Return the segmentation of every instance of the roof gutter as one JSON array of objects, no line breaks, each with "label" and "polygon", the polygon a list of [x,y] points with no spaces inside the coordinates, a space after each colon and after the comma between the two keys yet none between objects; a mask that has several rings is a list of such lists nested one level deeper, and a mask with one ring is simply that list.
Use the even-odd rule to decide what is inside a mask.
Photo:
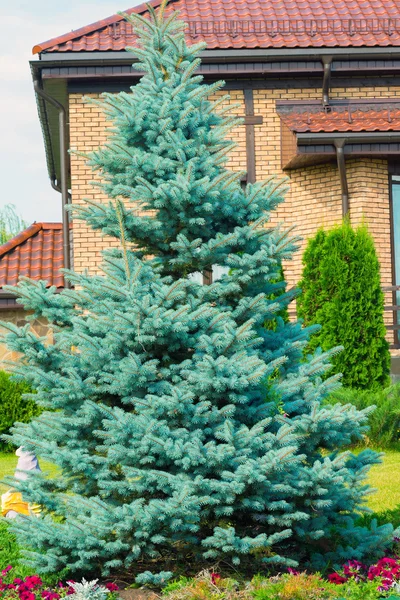
[{"label": "roof gutter", "polygon": [[307,132],[296,132],[296,137],[298,141],[299,145],[330,144],[334,144],[336,140],[343,140],[350,143],[370,143],[379,142],[383,143],[400,142],[400,132],[378,132],[317,132],[313,133]]},{"label": "roof gutter", "polygon": [[[204,62],[230,62],[240,60],[248,60],[252,62],[259,60],[289,59],[300,60],[308,59],[317,60],[325,56],[330,56],[334,59],[348,60],[363,59],[387,59],[400,58],[400,46],[386,47],[341,47],[323,48],[319,47],[311,48],[280,48],[250,49],[246,48],[238,49],[225,49],[205,50],[199,54]],[[38,61],[34,61],[36,65],[47,62],[69,62],[73,63],[77,62],[95,64],[125,63],[130,64],[135,63],[135,58],[130,51],[110,51],[70,52],[42,52]]]},{"label": "roof gutter", "polygon": [[[62,202],[63,248],[63,260],[65,269],[71,269],[71,248],[70,239],[69,214],[67,210],[67,206],[70,200],[70,196],[68,190],[68,159],[67,122],[66,111],[63,105],[47,93],[43,88],[39,79],[36,76],[33,81],[35,93],[39,96],[46,102],[48,102],[57,109],[59,117],[60,156],[60,165],[61,181],[59,187],[55,181],[55,176],[51,177],[51,184],[54,189],[61,192]],[[65,280],[65,288],[71,287],[69,281]]]}]

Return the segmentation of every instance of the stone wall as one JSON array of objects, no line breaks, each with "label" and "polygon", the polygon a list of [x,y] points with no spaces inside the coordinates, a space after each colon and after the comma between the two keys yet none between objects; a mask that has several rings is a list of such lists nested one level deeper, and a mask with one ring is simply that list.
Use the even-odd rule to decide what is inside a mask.
[{"label": "stone wall", "polygon": [[[29,313],[20,308],[16,309],[0,310],[0,320],[3,321],[9,322],[21,327],[27,323],[27,317]],[[30,322],[31,329],[34,334],[40,337],[46,337],[50,344],[53,340],[52,334],[46,319],[42,318]],[[0,370],[8,370],[9,368],[5,363],[8,361],[17,361],[20,355],[18,353],[10,351],[5,344],[0,344]],[[7,332],[4,328],[0,327],[0,333],[2,334]]]}]

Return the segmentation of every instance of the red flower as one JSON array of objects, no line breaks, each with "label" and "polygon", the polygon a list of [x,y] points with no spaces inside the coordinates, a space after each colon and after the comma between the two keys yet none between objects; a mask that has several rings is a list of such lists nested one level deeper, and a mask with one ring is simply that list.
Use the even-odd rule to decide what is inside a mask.
[{"label": "red flower", "polygon": [[20,600],[36,600],[35,596],[36,595],[29,591],[21,591],[23,592],[19,592],[19,596]]},{"label": "red flower", "polygon": [[11,564],[10,566],[9,564],[6,568],[1,571],[1,574],[3,577],[7,575],[7,574],[12,568]]},{"label": "red flower", "polygon": [[378,577],[382,578],[388,585],[388,582],[392,583],[400,578],[400,565],[397,560],[389,557],[384,557],[377,562],[376,565],[371,566],[368,571],[368,579],[373,580]]},{"label": "red flower", "polygon": [[60,595],[50,590],[43,590],[41,596],[46,600],[58,600],[60,599]]},{"label": "red flower", "polygon": [[220,580],[222,576],[216,573],[211,573],[211,581],[213,585],[216,585],[219,579]]},{"label": "red flower", "polygon": [[108,583],[106,583],[105,586],[110,592],[118,591],[119,589],[118,585],[112,582]]},{"label": "red flower", "polygon": [[328,576],[328,581],[337,585],[345,583],[347,580],[346,578],[341,576],[337,573],[333,573]]},{"label": "red flower", "polygon": [[32,575],[25,578],[25,584],[28,589],[34,589],[35,587],[39,587],[43,585],[43,582],[40,577],[36,575]]}]

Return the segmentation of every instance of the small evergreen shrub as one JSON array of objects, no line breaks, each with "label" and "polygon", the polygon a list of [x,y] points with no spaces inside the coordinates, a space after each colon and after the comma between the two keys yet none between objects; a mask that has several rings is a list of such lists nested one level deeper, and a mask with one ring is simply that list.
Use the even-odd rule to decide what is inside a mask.
[{"label": "small evergreen shrub", "polygon": [[334,403],[338,402],[343,405],[351,404],[355,406],[359,411],[371,406],[375,406],[375,409],[370,413],[368,421],[369,426],[369,430],[364,437],[366,444],[383,449],[392,447],[400,442],[400,383],[381,390],[371,391],[364,391],[342,388],[338,390],[328,399],[328,403]]},{"label": "small evergreen shrub", "polygon": [[[27,423],[40,414],[41,410],[37,405],[32,398],[32,389],[26,382],[13,379],[10,374],[0,370],[0,435],[8,434],[11,427],[17,422]],[[0,438],[0,450],[12,450],[13,446],[4,442]]]},{"label": "small evergreen shrub", "polygon": [[88,581],[87,582],[84,578],[81,583],[74,582],[70,582],[70,587],[72,588],[73,592],[70,597],[70,600],[106,600],[110,593],[110,592],[107,588],[103,586],[98,584],[98,580]]},{"label": "small evergreen shrub", "polygon": [[322,325],[311,337],[309,345],[310,353],[320,346],[325,351],[336,346],[342,346],[343,350],[332,359],[334,373],[343,373],[343,386],[361,389],[379,389],[389,383],[390,360],[389,347],[385,337],[386,331],[383,318],[384,298],[381,286],[379,264],[373,240],[365,224],[353,229],[347,220],[343,224],[328,231],[321,229],[309,241],[303,257],[304,270],[300,286],[303,292],[298,301],[298,314],[306,326],[320,324]]}]

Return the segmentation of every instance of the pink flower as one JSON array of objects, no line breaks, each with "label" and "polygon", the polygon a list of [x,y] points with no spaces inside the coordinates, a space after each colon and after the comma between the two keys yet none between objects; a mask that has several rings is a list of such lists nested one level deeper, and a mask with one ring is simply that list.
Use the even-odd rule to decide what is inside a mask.
[{"label": "pink flower", "polygon": [[6,576],[9,571],[12,570],[12,566],[10,565],[9,564],[6,568],[1,571],[1,574],[3,577]]},{"label": "pink flower", "polygon": [[46,600],[59,600],[60,596],[59,594],[50,590],[43,590],[41,596]]},{"label": "pink flower", "polygon": [[298,576],[300,573],[296,570],[290,567],[287,569],[289,574],[294,576]]},{"label": "pink flower", "polygon": [[105,586],[110,592],[118,591],[119,589],[118,585],[112,582],[108,583],[106,583]]},{"label": "pink flower", "polygon": [[376,589],[379,591],[387,591],[392,588],[393,582],[393,581],[389,579],[383,579],[381,585]]},{"label": "pink flower", "polygon": [[68,582],[67,580],[68,588],[67,595],[70,595],[75,593],[73,588],[70,586],[76,582],[73,580],[69,580]]},{"label": "pink flower", "polygon": [[344,575],[348,578],[353,578],[357,581],[362,580],[365,576],[367,569],[366,565],[365,565],[360,562],[356,560],[351,560],[343,565],[343,569]]},{"label": "pink flower", "polygon": [[216,585],[219,579],[220,580],[222,576],[216,573],[211,573],[211,581],[213,585]]}]

